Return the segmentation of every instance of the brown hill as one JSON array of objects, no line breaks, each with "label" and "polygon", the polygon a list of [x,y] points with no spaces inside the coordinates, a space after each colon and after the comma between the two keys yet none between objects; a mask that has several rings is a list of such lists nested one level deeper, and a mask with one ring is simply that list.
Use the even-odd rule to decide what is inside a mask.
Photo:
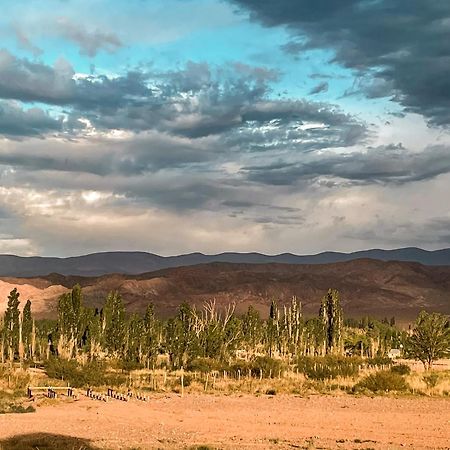
[{"label": "brown hill", "polygon": [[34,312],[41,317],[55,316],[57,297],[77,283],[82,284],[86,303],[93,306],[101,306],[107,293],[115,289],[122,294],[128,310],[142,312],[149,302],[153,302],[158,312],[165,316],[173,314],[182,301],[198,305],[213,298],[220,305],[236,302],[238,312],[243,312],[251,304],[266,314],[271,300],[276,298],[280,304],[287,303],[294,294],[303,302],[305,314],[317,314],[320,300],[330,286],[340,291],[346,316],[358,317],[368,315],[379,317],[392,317],[405,321],[413,319],[422,308],[450,314],[450,267],[430,266],[406,262],[386,262],[366,259],[339,263],[316,265],[263,264],[240,264],[216,263],[167,269],[138,275],[125,275],[115,274],[98,277],[63,276],[56,274],[35,278],[0,278],[0,310],[5,309],[7,293],[16,285],[24,300],[28,298],[32,299]]}]

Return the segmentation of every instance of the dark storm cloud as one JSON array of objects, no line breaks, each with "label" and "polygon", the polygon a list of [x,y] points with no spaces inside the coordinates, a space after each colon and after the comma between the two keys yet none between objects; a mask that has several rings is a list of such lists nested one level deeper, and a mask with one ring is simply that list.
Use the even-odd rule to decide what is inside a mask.
[{"label": "dark storm cloud", "polygon": [[430,179],[442,174],[450,172],[450,148],[443,146],[429,147],[419,153],[414,153],[407,150],[400,145],[395,146],[385,146],[374,148],[370,148],[365,152],[346,154],[334,154],[330,152],[319,155],[313,155],[301,162],[290,163],[286,162],[277,162],[263,166],[245,167],[243,171],[249,180],[271,185],[291,185],[324,177],[339,178],[358,184],[394,183],[399,184]]},{"label": "dark storm cloud", "polygon": [[255,103],[244,108],[241,114],[241,124],[224,136],[224,140],[229,147],[238,147],[252,152],[259,151],[268,151],[285,150],[302,153],[332,147],[347,147],[364,142],[367,136],[367,126],[353,117],[328,104],[301,100],[293,101],[285,100],[271,101],[267,100]]},{"label": "dark storm cloud", "polygon": [[27,110],[22,109],[19,105],[14,102],[0,101],[0,135],[12,138],[17,138],[35,136],[42,136],[48,133],[62,131],[63,125],[61,118],[54,119],[40,108],[31,108]]},{"label": "dark storm cloud", "polygon": [[162,134],[153,134],[135,136],[117,141],[99,138],[84,139],[80,138],[75,141],[57,139],[38,142],[34,140],[16,145],[13,151],[6,149],[0,152],[0,164],[28,171],[52,171],[85,173],[99,176],[118,175],[130,177],[144,174],[153,173],[166,169],[179,169],[194,166],[198,164],[207,164],[217,156],[214,151],[201,142],[193,142],[175,138]]},{"label": "dark storm cloud", "polygon": [[40,102],[52,105],[71,106],[84,110],[94,109],[99,112],[117,108],[129,104],[137,104],[141,100],[151,97],[151,90],[147,87],[144,74],[132,71],[121,77],[111,78],[104,76],[93,76],[74,80],[75,73],[71,65],[66,60],[58,60],[54,67],[49,66],[42,63],[17,58],[6,50],[0,50],[0,98],[19,100],[25,102]]},{"label": "dark storm cloud", "polygon": [[[138,132],[152,130],[193,139],[216,135],[221,136],[228,145],[234,145],[251,150],[278,148],[295,145],[294,140],[305,140],[304,150],[352,145],[364,139],[367,131],[364,124],[332,105],[301,100],[295,101],[270,99],[270,82],[277,80],[278,74],[273,70],[236,63],[213,69],[206,64],[188,63],[183,70],[158,73],[132,71],[114,78],[99,76],[74,77],[74,71],[68,63],[61,59],[54,67],[39,63],[17,58],[5,51],[0,51],[0,98],[13,99],[25,102],[39,102],[67,108],[68,124],[79,123],[81,119],[88,119],[95,128],[101,130],[124,130]],[[315,123],[321,125],[307,130],[303,127],[309,123]]]},{"label": "dark storm cloud", "polygon": [[331,48],[335,50],[335,61],[382,81],[383,91],[372,90],[372,96],[392,96],[409,111],[425,115],[433,124],[450,125],[450,1],[400,0],[320,0],[312,2],[308,0],[231,0],[236,4],[249,11],[252,18],[268,26],[287,26],[296,37],[284,47],[287,52],[295,54],[309,48]]}]

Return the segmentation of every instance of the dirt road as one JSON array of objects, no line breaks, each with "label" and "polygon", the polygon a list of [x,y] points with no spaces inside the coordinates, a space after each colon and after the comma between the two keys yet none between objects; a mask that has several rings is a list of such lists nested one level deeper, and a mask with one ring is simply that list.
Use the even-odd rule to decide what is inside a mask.
[{"label": "dirt road", "polygon": [[[20,442],[29,442],[39,433],[76,437],[84,440],[86,447],[78,444],[72,448],[90,448],[89,445],[112,449],[139,448],[189,448],[202,445],[223,449],[302,448],[392,449],[408,448],[413,449],[450,449],[450,400],[429,398],[345,397],[312,396],[305,398],[290,396],[259,397],[243,396],[188,395],[183,398],[174,394],[156,396],[148,403],[133,401],[126,403],[114,400],[105,403],[85,398],[72,403],[60,402],[54,405],[39,407],[36,413],[0,415],[0,449],[20,448]],[[8,438],[25,434],[29,436],[15,441],[19,446],[11,446]],[[61,448],[69,448],[69,444],[61,444]]]}]

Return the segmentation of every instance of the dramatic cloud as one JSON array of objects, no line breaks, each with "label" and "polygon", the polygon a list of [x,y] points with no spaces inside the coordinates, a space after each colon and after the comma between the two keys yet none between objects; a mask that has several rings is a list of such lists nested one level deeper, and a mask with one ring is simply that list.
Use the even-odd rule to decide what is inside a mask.
[{"label": "dramatic cloud", "polygon": [[[262,68],[236,64],[228,68],[219,68],[213,72],[207,64],[188,63],[185,69],[175,72],[150,73],[133,71],[114,78],[103,76],[90,76],[76,78],[73,70],[67,62],[61,60],[53,67],[16,58],[4,50],[0,55],[0,97],[28,102],[37,101],[72,108],[69,114],[72,120],[87,119],[97,129],[142,131],[154,129],[190,138],[197,138],[234,132],[239,134],[226,138],[235,143],[237,139],[246,144],[264,146],[298,145],[306,149],[353,145],[365,136],[365,125],[331,105],[304,101],[273,100],[268,97],[270,90],[268,83],[277,79],[277,73]],[[317,126],[301,128],[311,123]]]},{"label": "dramatic cloud", "polygon": [[49,133],[62,131],[63,125],[61,118],[52,118],[40,108],[32,108],[25,110],[20,107],[17,103],[9,101],[0,101],[0,134],[9,137],[15,137],[19,138],[33,136],[41,136]]},{"label": "dramatic cloud", "polygon": [[104,76],[91,76],[76,78],[74,69],[65,59],[59,59],[53,67],[41,63],[17,58],[7,51],[0,49],[0,98],[19,100],[23,102],[40,102],[53,105],[68,106],[84,109],[93,109],[99,111],[131,104],[138,104],[140,99],[151,96],[151,90],[146,86],[144,74],[137,72],[127,72],[126,76],[111,78]]},{"label": "dramatic cloud", "polygon": [[166,254],[193,251],[218,252],[225,250],[309,253],[324,250],[354,250],[370,247],[393,247],[413,245],[435,248],[447,245],[449,216],[447,201],[450,178],[450,72],[450,3],[418,0],[317,0],[278,0],[164,0],[117,2],[110,0],[66,2],[46,0],[25,9],[12,0],[4,0],[0,30],[0,252],[68,254],[107,250],[148,250]]},{"label": "dramatic cloud", "polygon": [[251,17],[270,27],[286,26],[294,36],[293,40],[284,46],[286,51],[295,54],[312,48],[335,49],[335,61],[364,75],[370,74],[376,86],[383,86],[383,90],[377,89],[376,95],[392,96],[407,110],[425,115],[433,124],[450,125],[450,26],[450,3],[446,1],[394,0],[369,1],[365,0],[322,0],[316,3],[305,0],[281,0],[276,2],[269,0],[234,0],[232,2],[251,12]]},{"label": "dramatic cloud", "polygon": [[326,177],[331,179],[336,178],[350,181],[356,183],[394,183],[399,184],[429,179],[450,172],[450,146],[429,147],[418,153],[414,153],[407,150],[400,145],[374,148],[370,148],[365,152],[358,152],[338,154],[329,153],[316,154],[297,163],[276,163],[271,165],[256,167],[247,167],[243,169],[248,175],[249,179],[263,183],[286,185],[298,183],[302,181]]}]

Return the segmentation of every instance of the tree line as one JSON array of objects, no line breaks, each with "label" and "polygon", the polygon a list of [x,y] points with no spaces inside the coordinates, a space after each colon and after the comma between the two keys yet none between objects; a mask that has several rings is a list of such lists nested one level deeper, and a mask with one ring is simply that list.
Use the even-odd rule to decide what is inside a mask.
[{"label": "tree line", "polygon": [[301,302],[295,296],[289,304],[280,307],[275,300],[270,303],[269,316],[265,320],[252,305],[243,316],[235,313],[235,304],[219,309],[214,301],[206,302],[201,309],[183,302],[174,317],[164,320],[157,317],[152,304],[148,304],[144,314],[127,314],[122,297],[116,291],[108,294],[101,309],[84,306],[82,288],[78,284],[58,299],[57,320],[34,321],[29,299],[20,312],[19,292],[15,289],[11,291],[0,328],[0,356],[2,362],[46,360],[52,356],[68,360],[73,359],[97,360],[110,358],[149,368],[155,366],[159,354],[167,355],[172,368],[184,367],[195,358],[209,358],[220,361],[229,361],[238,357],[248,360],[257,356],[278,357],[289,362],[303,356],[354,355],[365,357],[385,356],[390,349],[404,346],[409,355],[421,360],[429,368],[434,360],[450,353],[450,329],[448,318],[440,314],[421,313],[413,330],[409,334],[396,328],[394,318],[381,321],[369,318],[344,320],[339,293],[331,288],[322,299],[317,317],[308,318],[303,315]]}]

